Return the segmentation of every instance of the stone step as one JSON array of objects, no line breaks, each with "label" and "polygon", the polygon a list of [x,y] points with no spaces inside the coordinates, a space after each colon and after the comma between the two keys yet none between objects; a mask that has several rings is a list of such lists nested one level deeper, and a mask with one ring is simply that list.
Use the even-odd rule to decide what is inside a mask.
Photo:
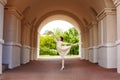
[{"label": "stone step", "polygon": [[2,70],[3,72],[8,69],[8,65],[6,64],[2,64]]}]

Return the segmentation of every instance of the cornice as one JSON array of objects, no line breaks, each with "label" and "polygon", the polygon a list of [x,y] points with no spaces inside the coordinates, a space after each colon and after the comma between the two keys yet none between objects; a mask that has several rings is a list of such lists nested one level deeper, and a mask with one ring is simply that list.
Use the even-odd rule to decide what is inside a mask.
[{"label": "cornice", "polygon": [[5,7],[5,12],[7,13],[14,14],[17,18],[21,20],[23,17],[22,13],[16,8],[14,7]]},{"label": "cornice", "polygon": [[118,7],[120,4],[120,0],[113,0],[115,6]]},{"label": "cornice", "polygon": [[116,13],[116,9],[114,8],[107,8],[103,9],[97,16],[97,20],[99,21],[102,20],[105,16],[110,15],[115,15]]},{"label": "cornice", "polygon": [[0,0],[0,2],[4,7],[7,3],[7,0]]}]

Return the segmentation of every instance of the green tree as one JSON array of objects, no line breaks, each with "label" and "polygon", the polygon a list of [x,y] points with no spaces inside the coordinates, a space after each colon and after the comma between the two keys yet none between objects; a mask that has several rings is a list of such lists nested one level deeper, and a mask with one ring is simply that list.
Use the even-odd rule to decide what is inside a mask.
[{"label": "green tree", "polygon": [[51,55],[49,54],[53,55],[52,54],[56,55],[57,54],[56,49],[56,43],[53,38],[52,36],[44,35],[45,36],[40,36],[40,54],[43,55]]},{"label": "green tree", "polygon": [[[64,40],[65,41],[71,43],[75,43],[79,42],[78,31],[73,27],[74,28],[70,28],[68,31],[64,32],[63,36]],[[74,45],[71,49],[69,54],[72,54],[77,55],[79,52],[79,46],[77,44],[75,47]]]},{"label": "green tree", "polygon": [[[56,42],[55,42],[53,37],[49,35],[43,35],[45,36],[40,36],[40,54],[45,55],[58,55],[56,48]],[[72,43],[77,43],[79,41],[78,34],[77,30],[73,27],[74,28],[70,28],[68,31],[62,32],[64,31],[58,28],[54,29],[54,33],[56,37],[57,35],[57,38],[61,36],[63,36],[65,42]],[[74,54],[75,55],[79,53],[78,48],[79,50],[79,46],[77,44],[75,47],[74,45],[71,49],[69,54]]]}]

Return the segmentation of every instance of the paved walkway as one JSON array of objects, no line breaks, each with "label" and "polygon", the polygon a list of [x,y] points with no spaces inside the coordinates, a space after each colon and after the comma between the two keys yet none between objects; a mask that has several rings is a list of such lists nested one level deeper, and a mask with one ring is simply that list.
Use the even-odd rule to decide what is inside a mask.
[{"label": "paved walkway", "polygon": [[89,62],[84,60],[80,60],[79,58],[66,58],[65,63],[65,68],[62,72],[61,70],[60,72],[61,62],[60,58],[55,58],[51,59],[42,59],[35,61],[31,61],[30,63],[23,65],[20,67],[16,68],[12,70],[8,70],[3,73],[0,77],[1,78],[0,80],[120,80],[120,73],[119,75],[116,71],[116,69],[105,69],[101,67],[100,68],[97,64],[93,64]]}]

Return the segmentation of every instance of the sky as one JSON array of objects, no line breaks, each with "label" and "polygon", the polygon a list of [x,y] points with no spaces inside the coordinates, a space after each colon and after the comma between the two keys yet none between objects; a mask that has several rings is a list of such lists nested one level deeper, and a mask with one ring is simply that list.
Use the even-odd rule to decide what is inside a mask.
[{"label": "sky", "polygon": [[59,28],[63,30],[64,31],[66,31],[70,28],[74,26],[70,23],[66,21],[60,20],[54,20],[56,21],[52,21],[50,22],[44,26],[43,27],[40,32],[41,35],[44,34],[45,31],[47,30],[51,30],[52,31],[57,28]]}]

